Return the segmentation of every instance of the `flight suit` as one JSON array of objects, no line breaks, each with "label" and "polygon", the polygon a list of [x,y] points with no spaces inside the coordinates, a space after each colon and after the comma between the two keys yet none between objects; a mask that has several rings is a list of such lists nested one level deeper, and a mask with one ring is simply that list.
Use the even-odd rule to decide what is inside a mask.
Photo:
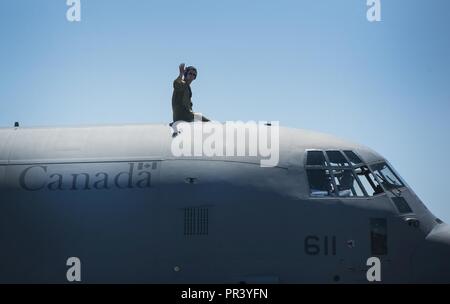
[{"label": "flight suit", "polygon": [[173,120],[174,122],[180,120],[190,122],[194,121],[194,114],[192,111],[192,107],[193,105],[191,101],[192,93],[190,86],[186,83],[182,81],[182,77],[180,76],[174,80],[173,85],[174,89],[172,98]]}]

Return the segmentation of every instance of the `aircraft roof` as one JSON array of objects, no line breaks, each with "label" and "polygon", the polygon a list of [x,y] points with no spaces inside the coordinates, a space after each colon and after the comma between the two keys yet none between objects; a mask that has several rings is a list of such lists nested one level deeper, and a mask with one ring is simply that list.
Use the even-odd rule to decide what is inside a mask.
[{"label": "aircraft roof", "polygon": [[[124,125],[70,126],[58,127],[34,127],[0,128],[0,164],[13,163],[26,163],[79,161],[126,160],[153,160],[176,159],[170,151],[173,129],[167,124],[126,124]],[[341,139],[331,135],[308,130],[280,127],[280,167],[297,166],[303,164],[303,150],[308,149],[327,149],[353,150],[362,157],[365,162],[371,162],[383,159],[378,153],[364,146]],[[241,161],[259,164],[259,158],[247,156],[220,157],[214,156],[214,160]],[[198,158],[200,157],[183,157],[185,159]]]}]

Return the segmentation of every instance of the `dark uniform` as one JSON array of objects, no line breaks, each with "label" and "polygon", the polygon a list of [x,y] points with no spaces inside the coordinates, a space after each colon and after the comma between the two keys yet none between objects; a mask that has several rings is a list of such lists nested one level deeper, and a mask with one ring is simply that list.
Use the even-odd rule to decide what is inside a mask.
[{"label": "dark uniform", "polygon": [[194,115],[192,111],[192,107],[193,105],[191,101],[192,96],[192,92],[190,86],[186,83],[182,81],[182,77],[180,76],[174,80],[173,85],[174,89],[172,98],[173,120],[174,122],[180,120],[190,122],[194,121]]}]

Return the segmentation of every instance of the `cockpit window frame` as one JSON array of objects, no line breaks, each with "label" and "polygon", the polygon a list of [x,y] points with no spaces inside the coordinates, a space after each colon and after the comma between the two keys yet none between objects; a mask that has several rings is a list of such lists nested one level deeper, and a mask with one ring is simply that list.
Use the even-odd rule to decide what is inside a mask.
[{"label": "cockpit window frame", "polygon": [[[311,150],[307,150],[307,152],[321,152],[324,160],[325,160],[326,166],[330,165],[329,164],[328,160],[326,156],[326,152],[325,154],[323,150],[309,149]],[[304,164],[305,166],[312,167],[320,168],[325,167],[322,165],[309,165],[308,163],[308,159],[309,158],[305,157]],[[308,153],[305,154],[308,156]]]},{"label": "cockpit window frame", "polygon": [[388,189],[384,186],[384,182],[375,174],[374,173],[372,167],[373,166],[380,164],[386,164],[389,169],[394,175],[402,184],[402,186],[396,188],[400,190],[403,190],[408,187],[406,183],[395,170],[391,164],[386,160],[378,160],[368,163],[367,165],[375,178],[377,181],[381,186],[385,192],[389,192],[393,189]]},{"label": "cockpit window frame", "polygon": [[[394,172],[397,178],[405,185],[404,181],[399,178],[397,173],[393,170],[391,165],[385,160],[383,160],[367,163],[356,151],[348,149],[305,149],[304,153],[304,157],[303,164],[304,167],[309,198],[314,199],[363,199],[361,198],[368,199],[375,198],[381,196],[386,195],[387,191],[382,185],[383,192],[369,196],[365,188],[357,174],[356,175],[355,169],[365,166],[374,177],[379,184],[381,184],[379,179],[374,173],[370,166],[374,164],[381,163],[386,163],[390,169]],[[329,170],[333,187],[335,190],[327,196],[319,197],[311,195],[311,189],[307,174],[307,169],[316,169]],[[359,186],[363,192],[365,196],[353,196],[347,197],[339,196],[339,193],[336,193],[336,189],[338,189],[333,171],[333,170],[342,169],[351,170],[353,175],[354,175]],[[326,161],[326,166],[320,165],[307,165],[308,151],[321,151]],[[349,166],[331,166],[331,164],[327,152],[329,151],[339,151],[344,158],[347,162]],[[350,151],[354,153],[362,162],[354,165],[353,165],[351,161],[344,151]]]},{"label": "cockpit window frame", "polygon": [[[350,162],[351,166],[357,166],[364,165],[364,161],[362,159],[355,151],[346,149],[347,150],[341,150],[341,151],[346,159]],[[350,158],[346,153],[346,152],[350,152],[354,154],[355,154],[356,157],[359,158],[360,162],[358,163],[354,163],[356,164],[352,165],[352,162]]]},{"label": "cockpit window frame", "polygon": [[[351,163],[344,153],[340,150],[326,150],[325,149],[324,154],[327,160],[330,167],[339,168],[349,168],[352,166]],[[339,166],[333,165],[335,166],[330,165],[334,162],[331,162],[331,161],[328,154],[330,153],[328,152],[336,152],[340,153],[340,154],[344,159],[347,163],[348,164],[343,166]]]}]

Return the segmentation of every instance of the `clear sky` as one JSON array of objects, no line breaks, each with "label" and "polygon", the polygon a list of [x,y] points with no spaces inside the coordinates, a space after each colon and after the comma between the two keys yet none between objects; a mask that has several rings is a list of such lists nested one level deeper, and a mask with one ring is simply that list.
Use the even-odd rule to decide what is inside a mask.
[{"label": "clear sky", "polygon": [[450,86],[450,0],[381,0],[381,22],[368,22],[366,18],[366,0],[278,0],[274,1],[212,0],[171,1],[131,0],[81,0],[81,22],[69,23],[66,18],[66,0],[0,0],[0,127],[9,127],[17,120],[24,126],[50,126],[87,124],[164,123],[171,121],[172,80],[177,76],[179,62],[198,67],[198,79],[192,84],[194,109],[217,121],[238,120],[278,120],[284,126],[316,130],[363,144],[377,151],[387,158],[429,208],[441,219],[450,222],[449,176]]}]

